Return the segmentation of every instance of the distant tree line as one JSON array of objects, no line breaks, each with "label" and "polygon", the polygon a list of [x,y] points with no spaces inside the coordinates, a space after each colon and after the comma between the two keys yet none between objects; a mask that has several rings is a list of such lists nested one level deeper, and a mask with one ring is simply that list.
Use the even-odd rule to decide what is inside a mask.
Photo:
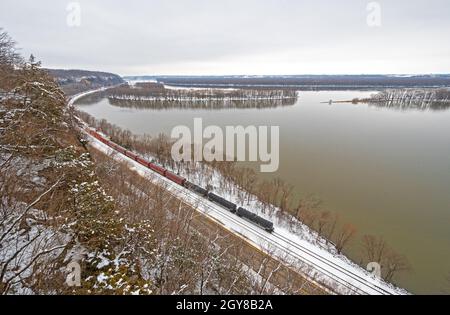
[{"label": "distant tree line", "polygon": [[111,86],[121,84],[125,81],[119,76],[115,74],[95,71],[73,70],[47,69],[48,73],[56,80],[66,95],[74,95],[78,93],[97,88],[105,86]]},{"label": "distant tree line", "polygon": [[290,90],[250,89],[167,89],[164,85],[157,83],[138,83],[132,86],[126,84],[90,95],[88,95],[78,100],[77,103],[82,103],[89,104],[97,102],[103,98],[108,98],[111,105],[119,107],[134,108],[148,108],[157,110],[174,108],[175,109],[212,109],[251,108],[273,108],[283,106],[291,106],[295,104],[298,96],[296,91]]},{"label": "distant tree line", "polygon": [[347,88],[351,89],[370,88],[392,88],[415,87],[446,87],[450,86],[450,75],[426,75],[404,76],[380,75],[292,75],[290,76],[204,76],[200,77],[196,76],[157,76],[152,78],[159,82],[163,82],[168,85],[194,87],[242,87],[257,86],[261,88],[290,88],[302,90],[318,89]]},{"label": "distant tree line", "polygon": [[444,110],[450,108],[450,89],[398,89],[394,90],[385,90],[374,95],[366,101],[370,104],[379,107],[386,107],[404,110],[412,109],[425,110]]},{"label": "distant tree line", "polygon": [[122,85],[104,92],[105,96],[111,99],[157,102],[161,101],[182,102],[193,102],[197,101],[201,102],[212,101],[231,101],[262,100],[297,100],[297,92],[292,90],[274,89],[175,89],[165,88],[164,85],[157,83],[139,83],[134,86]]},{"label": "distant tree line", "polygon": [[190,109],[215,110],[226,109],[234,109],[255,108],[259,109],[274,108],[285,106],[291,106],[295,104],[295,99],[259,99],[237,100],[222,100],[218,99],[202,100],[139,100],[116,98],[110,98],[109,100],[111,105],[126,108],[149,109],[157,110],[176,109],[181,109],[185,110]]}]

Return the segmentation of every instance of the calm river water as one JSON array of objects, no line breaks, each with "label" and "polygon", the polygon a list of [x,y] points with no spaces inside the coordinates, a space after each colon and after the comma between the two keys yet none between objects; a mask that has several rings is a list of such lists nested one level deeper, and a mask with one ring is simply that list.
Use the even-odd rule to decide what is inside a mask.
[{"label": "calm river water", "polygon": [[[412,273],[398,279],[399,284],[415,293],[442,293],[450,284],[446,279],[450,274],[450,111],[403,111],[360,104],[321,104],[329,99],[344,100],[368,96],[371,92],[339,91],[324,92],[300,92],[298,101],[292,106],[262,109],[196,110],[165,109],[161,110],[120,108],[111,105],[106,98],[92,104],[78,103],[79,108],[99,119],[105,118],[110,122],[138,134],[146,133],[155,135],[161,132],[169,134],[174,126],[181,125],[193,126],[193,118],[203,117],[203,124],[223,126],[230,125],[280,125],[280,167],[277,173],[263,176],[278,176],[295,186],[295,192],[300,196],[313,195],[323,201],[322,207],[338,212],[345,219],[358,227],[359,235],[368,234],[382,235],[392,247],[407,256],[413,267]],[[359,241],[354,241],[349,254],[356,258],[361,246]]]}]

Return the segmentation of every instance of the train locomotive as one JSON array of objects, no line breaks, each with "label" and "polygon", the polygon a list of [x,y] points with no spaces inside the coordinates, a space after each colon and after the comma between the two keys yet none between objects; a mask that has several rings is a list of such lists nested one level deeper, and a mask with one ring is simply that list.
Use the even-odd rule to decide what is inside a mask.
[{"label": "train locomotive", "polygon": [[122,147],[107,139],[94,130],[87,128],[86,130],[90,135],[116,151],[128,157],[142,165],[163,176],[175,183],[186,188],[207,199],[219,205],[240,217],[243,218],[270,233],[274,233],[274,227],[273,223],[242,207],[237,208],[237,205],[216,194],[209,191],[164,168],[146,160],[138,155]]}]

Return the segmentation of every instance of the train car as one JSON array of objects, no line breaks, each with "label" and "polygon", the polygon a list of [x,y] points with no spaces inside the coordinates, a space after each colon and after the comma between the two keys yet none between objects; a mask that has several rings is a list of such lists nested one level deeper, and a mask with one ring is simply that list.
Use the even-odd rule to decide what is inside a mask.
[{"label": "train car", "polygon": [[116,145],[116,150],[122,154],[126,155],[124,154],[126,154],[126,150],[122,147],[118,145]]},{"label": "train car", "polygon": [[236,211],[237,206],[233,203],[213,193],[208,193],[208,199],[212,201],[219,204],[229,210],[233,213],[237,212]]},{"label": "train car", "polygon": [[125,154],[125,149],[122,148],[122,147],[111,141],[108,141],[108,145],[113,149],[118,152],[123,153],[121,154]]},{"label": "train car", "polygon": [[112,148],[117,151],[125,155],[127,151],[125,149],[111,141],[107,139],[102,136],[96,131],[91,129],[87,129],[87,132],[92,136],[98,140]]},{"label": "train car", "polygon": [[148,166],[150,169],[164,176],[166,176],[166,172],[168,172],[163,168],[154,164],[155,163],[149,163]]},{"label": "train car", "polygon": [[134,153],[130,151],[127,150],[126,152],[126,156],[134,160],[136,160],[138,156]]},{"label": "train car", "polygon": [[102,138],[102,137],[97,131],[93,131],[94,135],[94,137],[98,139],[99,140],[103,139]]},{"label": "train car", "polygon": [[101,142],[108,145],[108,140],[106,139],[97,132],[95,131],[91,131],[90,134],[95,138]]},{"label": "train car", "polygon": [[149,164],[149,162],[141,157],[138,156],[136,160],[136,161],[142,165],[146,166],[147,168]]},{"label": "train car", "polygon": [[101,139],[101,137],[96,131],[92,131],[91,134],[92,136],[99,140]]},{"label": "train car", "polygon": [[126,150],[123,148],[119,146],[117,146],[116,149],[119,153],[124,154],[125,154]]},{"label": "train car", "polygon": [[124,154],[126,150],[122,147],[118,145],[116,145],[115,148],[116,151],[122,154]]},{"label": "train car", "polygon": [[266,231],[271,233],[274,232],[274,227],[272,222],[265,219],[261,217],[256,214],[249,211],[241,207],[239,207],[236,212],[236,214],[240,217],[242,217],[256,224],[266,230]]},{"label": "train car", "polygon": [[184,186],[190,190],[204,197],[207,197],[208,193],[209,192],[205,189],[186,180]]},{"label": "train car", "polygon": [[110,145],[114,150],[119,151],[120,147],[120,146],[111,141],[110,144]]},{"label": "train car", "polygon": [[98,134],[96,134],[96,139],[103,143],[104,143],[104,139]]},{"label": "train car", "polygon": [[104,143],[110,147],[113,148],[113,143],[110,141],[106,139],[105,138],[105,142]]},{"label": "train car", "polygon": [[169,171],[166,171],[166,175],[165,176],[170,180],[182,186],[184,186],[184,184],[186,180],[182,177],[175,174]]}]

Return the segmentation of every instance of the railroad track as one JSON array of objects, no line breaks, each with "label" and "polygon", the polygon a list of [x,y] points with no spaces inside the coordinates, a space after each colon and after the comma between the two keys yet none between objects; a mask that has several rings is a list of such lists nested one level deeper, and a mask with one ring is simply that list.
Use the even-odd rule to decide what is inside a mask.
[{"label": "railroad track", "polygon": [[[199,204],[208,210],[214,212],[223,219],[231,221],[245,230],[250,231],[268,244],[274,244],[292,257],[298,259],[312,269],[317,270],[336,283],[344,287],[351,292],[358,294],[392,294],[391,292],[377,285],[368,282],[363,278],[357,274],[347,270],[341,266],[337,265],[307,248],[275,232],[270,234],[243,219],[240,219],[225,209],[217,209],[222,207],[213,203],[199,196],[193,196],[189,190],[173,185],[172,189],[187,199],[191,199],[194,204]],[[318,260],[323,264],[327,265],[329,268],[333,268],[360,285],[356,285],[343,277],[335,274],[331,272],[327,269],[319,266],[312,261],[311,257]],[[306,278],[317,283],[317,280],[308,275],[304,274]],[[302,252],[304,255],[292,252],[292,247]],[[373,292],[361,289],[361,286],[368,286]],[[278,239],[278,243],[273,241],[274,237]],[[328,285],[324,285],[330,290],[332,290]]]}]

